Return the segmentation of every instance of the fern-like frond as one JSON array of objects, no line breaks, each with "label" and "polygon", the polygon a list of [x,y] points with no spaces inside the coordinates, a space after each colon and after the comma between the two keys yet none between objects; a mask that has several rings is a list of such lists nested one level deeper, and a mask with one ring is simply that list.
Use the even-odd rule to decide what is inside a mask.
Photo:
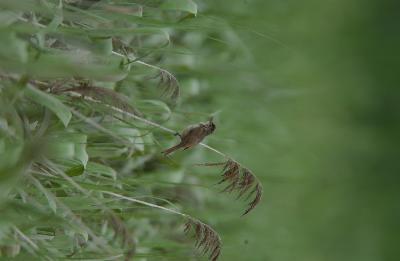
[{"label": "fern-like frond", "polygon": [[242,215],[246,215],[256,207],[260,201],[263,193],[263,188],[261,183],[253,173],[248,169],[242,166],[237,162],[229,158],[226,162],[218,163],[211,163],[195,164],[198,166],[205,166],[212,167],[219,166],[223,165],[223,168],[221,178],[218,184],[225,184],[225,186],[221,192],[225,192],[229,193],[233,192],[237,193],[236,200],[246,196],[246,201],[252,200],[248,204],[246,209]]},{"label": "fern-like frond", "polygon": [[[229,159],[224,166],[223,171],[222,177],[219,184],[228,184],[221,192],[234,192],[238,193],[237,198],[238,199],[247,194],[246,200],[252,199],[248,204],[247,208],[243,214],[246,215],[256,207],[260,201],[262,196],[263,190],[262,186],[260,182],[256,177],[250,170],[246,168],[241,166],[238,162]],[[252,190],[249,192],[250,188]]]},{"label": "fern-like frond", "polygon": [[[151,76],[147,77],[148,80],[156,81],[158,82],[157,86],[161,91],[161,97],[168,99],[174,103],[176,103],[180,95],[180,86],[178,81],[176,77],[170,72],[164,69],[157,67],[153,67],[152,65],[148,65],[153,69],[157,70],[156,74]],[[143,63],[139,61],[137,61],[141,64]]]},{"label": "fern-like frond", "polygon": [[189,218],[185,225],[184,233],[188,234],[193,231],[196,240],[195,247],[201,251],[204,256],[208,254],[209,260],[213,261],[217,260],[220,254],[222,246],[221,240],[217,232],[208,225],[201,222],[197,220]]},{"label": "fern-like frond", "polygon": [[179,98],[180,92],[180,87],[178,82],[175,76],[171,73],[165,70],[161,69],[160,72],[157,77],[159,79],[159,83],[158,86],[163,89],[163,93],[162,95],[166,97],[172,99],[170,100],[175,101]]}]

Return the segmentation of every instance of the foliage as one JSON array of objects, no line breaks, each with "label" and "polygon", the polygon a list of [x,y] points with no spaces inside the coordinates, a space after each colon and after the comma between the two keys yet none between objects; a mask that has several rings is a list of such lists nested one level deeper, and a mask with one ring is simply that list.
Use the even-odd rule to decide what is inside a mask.
[{"label": "foliage", "polygon": [[[309,261],[364,261],[399,260],[399,169],[398,158],[400,119],[398,77],[398,2],[381,1],[205,0],[0,0],[0,253],[3,260],[57,260],[64,259],[87,260],[204,260]],[[187,126],[205,120],[214,116],[217,129],[202,145],[164,157],[159,153],[179,141],[173,134]],[[250,214],[239,216],[250,208]]]},{"label": "foliage", "polygon": [[[210,260],[218,260],[222,247],[221,238],[213,228],[194,216],[185,213],[184,208],[195,209],[189,198],[195,199],[196,184],[211,185],[207,179],[184,183],[190,175],[182,172],[194,168],[181,159],[177,162],[160,154],[161,148],[171,142],[176,131],[165,126],[184,126],[183,115],[174,109],[200,97],[197,83],[201,78],[202,66],[193,61],[177,60],[169,61],[171,54],[189,51],[192,46],[202,45],[210,35],[232,33],[227,26],[210,27],[206,20],[197,19],[197,5],[192,0],[145,1],[43,0],[6,0],[0,2],[0,70],[1,128],[0,151],[1,205],[0,240],[1,256],[10,257],[32,255],[42,260],[77,259],[130,259],[134,257],[184,259],[191,255],[195,258],[207,253]],[[254,187],[248,196],[254,196],[245,212],[250,212],[260,202],[262,191],[261,183],[252,172],[221,152],[205,144],[200,144],[211,153],[227,159],[223,181],[231,182],[225,191],[238,191],[240,197]],[[188,233],[193,228],[199,254],[194,255],[183,230]],[[168,198],[170,192],[177,193],[177,198]],[[176,71],[176,76],[165,67]],[[203,118],[210,112],[204,111]]]}]

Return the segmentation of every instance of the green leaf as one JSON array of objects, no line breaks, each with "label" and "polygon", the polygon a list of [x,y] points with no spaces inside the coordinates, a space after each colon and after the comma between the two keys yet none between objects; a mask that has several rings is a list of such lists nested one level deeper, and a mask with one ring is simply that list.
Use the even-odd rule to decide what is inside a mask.
[{"label": "green leaf", "polygon": [[125,68],[121,68],[122,58],[117,56],[95,55],[91,52],[86,50],[80,50],[68,51],[58,50],[56,51],[52,50],[52,53],[42,53],[39,59],[35,60],[34,62],[28,63],[26,68],[29,75],[44,78],[58,78],[76,76],[74,77],[88,78],[99,81],[112,82],[120,81],[126,77],[128,72]]},{"label": "green leaf", "polygon": [[175,10],[187,12],[197,15],[197,5],[191,0],[168,0],[161,4],[160,8],[166,10]]},{"label": "green leaf", "polygon": [[92,4],[89,9],[90,10],[104,11],[109,13],[122,14],[126,14],[135,16],[142,17],[143,13],[143,8],[140,4],[140,0],[139,3],[132,3],[135,1],[131,1],[129,4],[125,3],[118,3],[118,1],[96,1],[98,2]]},{"label": "green leaf", "polygon": [[142,136],[139,130],[130,126],[118,125],[114,125],[109,127],[110,130],[114,133],[121,137],[122,137],[130,141],[133,145],[136,150],[140,151],[144,151],[144,142],[142,138]]},{"label": "green leaf", "polygon": [[79,164],[80,165],[76,165],[72,167],[65,171],[66,174],[71,177],[78,176],[82,175],[84,173],[85,169],[83,165]]},{"label": "green leaf", "polygon": [[60,137],[61,138],[55,137],[57,138],[53,138],[49,139],[49,141],[47,145],[48,155],[49,153],[49,158],[55,159],[59,159],[70,160],[74,158],[75,152],[75,146],[73,142],[69,142],[64,140]]},{"label": "green leaf", "polygon": [[1,10],[0,13],[0,27],[4,27],[8,26],[18,20],[18,19],[21,14],[20,12],[9,11],[5,10]]},{"label": "green leaf", "polygon": [[57,207],[57,205],[54,197],[39,181],[35,179],[33,179],[34,183],[39,190],[43,193],[47,200],[49,204],[50,209],[55,213],[56,213]]},{"label": "green leaf", "polygon": [[71,119],[72,115],[68,107],[66,106],[60,101],[56,98],[50,94],[41,91],[34,87],[30,85],[29,84],[25,90],[25,95],[27,96],[34,101],[46,107],[56,114],[59,119],[61,120],[65,127],[67,127],[69,122]]},{"label": "green leaf", "polygon": [[13,225],[17,227],[23,227],[27,229],[40,226],[47,226],[55,224],[60,224],[63,220],[50,212],[44,211],[30,204],[25,204],[17,200],[10,200],[1,204],[0,205],[0,210],[2,214],[0,216],[0,230],[6,225]]},{"label": "green leaf", "polygon": [[115,158],[119,157],[125,153],[127,152],[127,148],[121,148],[117,146],[115,146],[105,145],[106,146],[99,145],[88,146],[87,150],[92,159],[97,157],[100,158]]},{"label": "green leaf", "polygon": [[32,11],[32,12],[36,10],[37,11],[41,10],[41,7],[38,0],[1,0],[0,3],[0,9],[18,10],[23,11]]},{"label": "green leaf", "polygon": [[68,134],[68,141],[72,141],[74,144],[74,158],[79,160],[85,168],[88,161],[89,157],[86,151],[87,136],[83,134],[78,133],[74,133],[72,134]]},{"label": "green leaf", "polygon": [[27,45],[24,41],[17,37],[15,33],[11,32],[0,32],[0,69],[4,69],[14,71],[21,71],[21,65],[26,64],[28,60],[28,56]]},{"label": "green leaf", "polygon": [[110,167],[98,163],[92,162],[88,162],[87,166],[87,170],[89,173],[98,174],[105,176],[110,177],[115,180],[117,176],[117,174],[115,170]]},{"label": "green leaf", "polygon": [[62,2],[63,1],[59,0],[59,4],[55,7],[55,13],[53,18],[49,25],[46,27],[50,30],[56,30],[58,27],[63,21],[63,7]]},{"label": "green leaf", "polygon": [[92,40],[93,48],[92,50],[96,53],[98,54],[109,55],[112,53],[113,47],[112,38],[110,37],[92,37],[91,40]]},{"label": "green leaf", "polygon": [[140,109],[144,111],[146,115],[149,115],[149,119],[153,120],[154,121],[166,121],[170,119],[171,115],[171,111],[167,104],[165,102],[158,100],[145,100],[143,99],[139,105]]},{"label": "green leaf", "polygon": [[54,160],[59,163],[61,168],[70,176],[77,176],[82,175],[86,167],[89,158],[88,154],[86,150],[87,136],[83,134],[77,133],[67,133],[55,133],[49,138],[48,143],[48,157]]}]

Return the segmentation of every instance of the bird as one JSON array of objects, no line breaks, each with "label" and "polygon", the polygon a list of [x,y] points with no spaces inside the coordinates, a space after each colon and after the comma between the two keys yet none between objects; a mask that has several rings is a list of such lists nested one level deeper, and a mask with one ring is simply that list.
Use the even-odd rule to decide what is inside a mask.
[{"label": "bird", "polygon": [[175,151],[181,148],[185,150],[189,148],[193,147],[198,144],[207,136],[211,134],[215,131],[216,127],[214,123],[213,122],[213,118],[210,118],[208,122],[203,122],[189,126],[183,130],[182,134],[177,133],[174,135],[179,136],[180,136],[181,140],[178,144],[174,146],[163,151],[164,156],[166,156]]}]

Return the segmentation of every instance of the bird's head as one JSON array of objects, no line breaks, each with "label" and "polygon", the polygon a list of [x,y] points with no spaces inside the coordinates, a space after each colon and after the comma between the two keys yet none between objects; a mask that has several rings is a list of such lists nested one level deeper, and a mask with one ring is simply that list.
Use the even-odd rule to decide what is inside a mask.
[{"label": "bird's head", "polygon": [[216,126],[213,121],[213,117],[212,116],[206,124],[207,133],[210,134],[214,132],[216,128]]}]

